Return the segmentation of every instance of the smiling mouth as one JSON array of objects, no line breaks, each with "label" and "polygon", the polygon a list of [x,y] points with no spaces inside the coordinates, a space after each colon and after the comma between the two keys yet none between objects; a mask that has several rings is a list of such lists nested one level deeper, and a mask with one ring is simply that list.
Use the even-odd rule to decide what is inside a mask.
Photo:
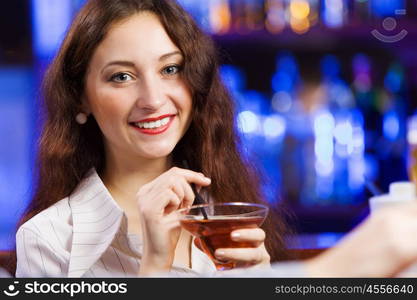
[{"label": "smiling mouth", "polygon": [[156,118],[150,118],[135,122],[131,122],[130,125],[134,126],[139,132],[152,135],[159,134],[165,132],[170,126],[176,115],[170,114],[168,115],[163,115]]}]

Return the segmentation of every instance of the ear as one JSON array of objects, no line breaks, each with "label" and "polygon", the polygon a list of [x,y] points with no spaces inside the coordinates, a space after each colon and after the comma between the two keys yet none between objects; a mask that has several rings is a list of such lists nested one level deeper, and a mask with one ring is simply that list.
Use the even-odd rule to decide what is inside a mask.
[{"label": "ear", "polygon": [[91,114],[91,110],[89,102],[87,97],[84,92],[81,96],[81,104],[80,111],[86,114],[87,115]]}]

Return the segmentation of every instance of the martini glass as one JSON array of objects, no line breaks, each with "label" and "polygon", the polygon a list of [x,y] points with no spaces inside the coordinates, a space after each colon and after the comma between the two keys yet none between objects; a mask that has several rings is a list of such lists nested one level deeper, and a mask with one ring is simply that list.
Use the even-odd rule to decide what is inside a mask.
[{"label": "martini glass", "polygon": [[216,266],[217,270],[227,270],[236,267],[236,262],[219,260],[215,257],[214,252],[219,248],[240,248],[257,247],[253,243],[247,242],[233,241],[231,238],[231,232],[238,229],[251,228],[256,228],[262,225],[268,213],[268,207],[263,204],[234,202],[228,203],[212,203],[196,205],[186,208],[181,209],[178,211],[180,218],[180,223],[182,227],[189,232],[196,238],[195,242],[198,247],[209,256]]}]

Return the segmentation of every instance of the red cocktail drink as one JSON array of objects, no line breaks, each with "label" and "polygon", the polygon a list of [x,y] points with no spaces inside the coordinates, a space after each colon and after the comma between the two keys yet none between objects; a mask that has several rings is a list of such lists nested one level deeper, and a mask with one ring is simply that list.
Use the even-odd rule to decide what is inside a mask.
[{"label": "red cocktail drink", "polygon": [[[181,216],[180,222],[182,227],[188,231],[194,236],[199,239],[200,249],[206,253],[212,260],[215,264],[218,270],[230,269],[235,267],[235,262],[229,261],[220,261],[214,255],[215,250],[221,248],[242,248],[257,247],[253,243],[234,241],[231,238],[231,232],[238,229],[251,228],[257,228],[263,223],[268,211],[267,207],[259,204],[243,203],[220,203],[218,204],[209,204],[192,206],[191,208],[180,210]],[[201,213],[201,209],[205,209],[208,219],[205,219]]]}]

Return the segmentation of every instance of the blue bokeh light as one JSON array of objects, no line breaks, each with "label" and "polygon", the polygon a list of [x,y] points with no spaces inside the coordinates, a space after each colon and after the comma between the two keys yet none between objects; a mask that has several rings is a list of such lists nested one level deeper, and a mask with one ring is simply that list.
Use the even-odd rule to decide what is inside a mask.
[{"label": "blue bokeh light", "polygon": [[324,77],[325,78],[334,78],[339,76],[340,74],[340,63],[336,56],[332,55],[325,55],[321,61],[320,66],[321,64],[321,70]]},{"label": "blue bokeh light", "polygon": [[316,136],[332,136],[335,125],[335,121],[333,116],[329,111],[325,111],[320,113],[315,117],[314,122],[314,132]]},{"label": "blue bokeh light", "polygon": [[201,27],[208,33],[211,29],[209,17],[210,13],[209,14],[210,6],[209,8],[210,3],[209,1],[193,0],[178,0],[179,4],[189,13],[191,14],[199,25]]},{"label": "blue bokeh light", "polygon": [[398,64],[395,64],[391,65],[384,79],[384,85],[387,89],[393,93],[397,93],[401,91],[402,85],[403,87],[404,76],[403,72],[401,68]]},{"label": "blue bokeh light", "polygon": [[58,1],[54,0],[32,0],[32,20],[34,52],[39,58],[51,58],[61,43],[68,27],[71,21],[72,13],[72,0],[62,0]]},{"label": "blue bokeh light", "polygon": [[223,83],[225,84],[227,88],[233,92],[237,91],[241,91],[245,88],[246,84],[246,81],[245,76],[242,70],[241,71],[238,67],[231,65],[222,65],[220,68],[220,73]]},{"label": "blue bokeh light", "polygon": [[337,123],[334,129],[334,136],[337,142],[342,145],[347,145],[352,142],[353,136],[353,129],[352,124],[348,121],[347,120]]},{"label": "blue bokeh light", "polygon": [[328,27],[335,28],[343,26],[345,10],[346,7],[345,0],[325,0],[321,3],[323,3],[323,18],[324,22]]},{"label": "blue bokeh light", "polygon": [[286,127],[286,122],[284,118],[282,116],[278,115],[272,115],[274,116],[269,116],[264,119],[263,124],[263,132],[266,138],[270,139],[281,138],[285,135]]},{"label": "blue bokeh light", "polygon": [[238,128],[244,133],[256,133],[259,131],[260,127],[260,121],[258,116],[254,113],[250,111],[244,111],[239,113],[237,117],[238,121]]},{"label": "blue bokeh light", "polygon": [[414,146],[417,145],[417,113],[416,113],[409,117],[409,118],[407,122],[407,141],[409,144]]},{"label": "blue bokeh light", "polygon": [[400,132],[400,120],[398,115],[395,111],[391,110],[386,113],[383,117],[383,134],[386,139],[391,141],[395,141],[398,137]]},{"label": "blue bokeh light", "polygon": [[273,91],[276,92],[282,91],[293,92],[299,80],[299,74],[298,65],[294,57],[291,53],[286,52],[282,52],[277,56],[276,65],[276,71],[272,78],[271,83]]},{"label": "blue bokeh light", "polygon": [[405,0],[370,0],[370,6],[373,13],[377,16],[384,17],[389,16],[393,16],[396,14],[396,10],[405,9]]}]

